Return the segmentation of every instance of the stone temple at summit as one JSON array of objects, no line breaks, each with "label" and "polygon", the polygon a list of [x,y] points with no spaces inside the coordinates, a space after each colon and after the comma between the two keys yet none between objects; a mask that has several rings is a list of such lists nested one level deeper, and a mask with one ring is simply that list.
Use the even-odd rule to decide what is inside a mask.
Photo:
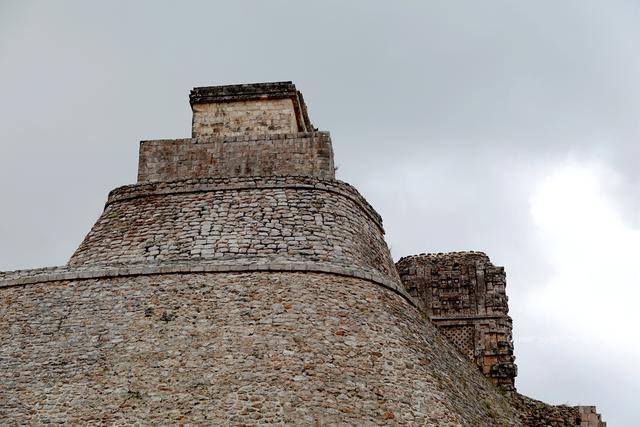
[{"label": "stone temple at summit", "polygon": [[313,425],[540,426],[605,427],[593,406],[552,406],[519,394],[515,388],[516,367],[506,292],[505,272],[480,251],[407,256],[394,263],[384,239],[383,219],[353,187],[336,179],[331,136],[313,127],[302,95],[290,81],[194,88],[189,97],[193,113],[191,138],[141,142],[137,183],[112,190],[97,221],[65,266],[0,273],[0,425]]}]

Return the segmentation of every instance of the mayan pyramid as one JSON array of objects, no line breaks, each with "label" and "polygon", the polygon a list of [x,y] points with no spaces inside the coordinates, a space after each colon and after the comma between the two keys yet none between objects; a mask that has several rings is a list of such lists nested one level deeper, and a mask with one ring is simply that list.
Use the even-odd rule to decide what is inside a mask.
[{"label": "mayan pyramid", "polygon": [[189,98],[193,113],[192,138],[141,142],[137,183],[112,190],[100,217],[65,266],[0,273],[0,421],[2,425],[47,424],[78,425],[401,425],[472,426],[566,425],[603,426],[593,407],[553,407],[517,394],[514,379],[516,374],[503,268],[493,266],[483,253],[425,254],[401,259],[395,266],[385,241],[381,217],[351,185],[336,180],[331,136],[312,127],[303,98],[291,82],[193,88]]}]

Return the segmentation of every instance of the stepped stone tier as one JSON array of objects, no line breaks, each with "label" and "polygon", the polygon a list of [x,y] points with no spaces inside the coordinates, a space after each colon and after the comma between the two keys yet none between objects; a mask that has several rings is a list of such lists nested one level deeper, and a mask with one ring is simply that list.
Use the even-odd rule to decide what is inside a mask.
[{"label": "stepped stone tier", "polygon": [[274,83],[197,88],[189,95],[193,111],[192,138],[141,142],[138,183],[112,190],[99,219],[65,266],[0,273],[0,420],[3,425],[41,424],[102,425],[253,425],[273,423],[293,425],[569,426],[602,427],[594,407],[554,407],[522,396],[513,391],[515,373],[502,271],[480,254],[441,258],[430,256],[405,258],[395,267],[386,244],[381,217],[353,187],[336,179],[330,135],[312,127],[302,96],[291,82]]}]

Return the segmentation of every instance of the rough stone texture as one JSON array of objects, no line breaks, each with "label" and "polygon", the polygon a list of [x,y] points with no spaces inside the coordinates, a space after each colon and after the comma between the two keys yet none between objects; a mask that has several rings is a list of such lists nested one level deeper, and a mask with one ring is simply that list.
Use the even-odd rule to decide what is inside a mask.
[{"label": "rough stone texture", "polygon": [[350,425],[518,426],[519,421],[508,400],[497,392],[405,299],[389,290],[363,280],[326,274],[268,272],[138,276],[127,278],[55,282],[2,289],[0,296],[3,308],[0,320],[0,403],[0,419],[17,424],[131,424],[143,420],[146,425],[198,424],[223,425],[252,425],[270,423],[297,425],[339,424]]},{"label": "rough stone texture", "polygon": [[[329,261],[334,264],[374,270],[397,280],[397,274],[385,243],[381,226],[368,204],[360,203],[361,197],[351,187],[338,182],[326,183],[311,179],[282,179],[275,180],[243,179],[217,181],[209,180],[200,183],[200,191],[195,191],[196,181],[191,185],[192,191],[171,193],[170,187],[146,185],[134,196],[135,188],[128,187],[121,192],[113,194],[102,215],[71,259],[69,265],[102,265],[114,263],[129,263],[191,260],[237,260],[266,257],[275,260]],[[123,191],[131,198],[119,197]]]},{"label": "rough stone texture", "polygon": [[382,219],[379,215],[354,187],[344,182],[332,179],[328,180],[302,176],[295,176],[279,177],[273,176],[271,177],[241,177],[219,178],[206,178],[192,179],[168,182],[144,183],[123,186],[110,191],[106,205],[119,201],[143,197],[151,195],[173,194],[203,192],[214,190],[222,191],[261,188],[298,188],[315,189],[337,194],[350,199],[361,208],[382,231]]},{"label": "rough stone texture", "polygon": [[580,427],[606,427],[607,423],[602,421],[601,415],[597,412],[595,406],[579,406],[578,409],[580,414],[581,422]]},{"label": "rough stone texture", "polygon": [[550,405],[527,397],[517,393],[513,393],[511,399],[515,408],[521,413],[520,417],[524,426],[529,427],[537,427],[541,426],[556,427],[574,426],[585,427],[606,427],[607,423],[602,421],[601,415],[597,413],[595,406],[580,406],[572,407],[564,405]]},{"label": "rough stone texture", "polygon": [[185,179],[215,177],[270,176],[308,176],[329,179],[335,179],[335,170],[330,136],[326,131],[325,132],[302,133],[232,137],[220,137],[167,140],[143,141],[140,146],[138,182],[165,182]]},{"label": "rough stone texture", "polygon": [[486,255],[480,252],[463,252],[457,253],[420,255],[402,258],[397,264],[401,279],[407,290],[411,295],[422,300],[426,310],[432,321],[448,339],[452,341],[469,360],[473,361],[492,382],[506,390],[515,390],[514,381],[517,373],[512,340],[512,322],[508,314],[505,273],[503,268],[494,266]]},{"label": "rough stone texture", "polygon": [[536,427],[543,426],[554,427],[581,426],[582,419],[579,407],[572,407],[564,405],[553,406],[527,397],[517,393],[513,393],[511,399],[515,408],[517,408],[521,415],[521,420],[524,426],[529,427]]},{"label": "rough stone texture", "polygon": [[603,427],[594,407],[553,407],[496,387],[467,359],[474,357],[490,379],[508,389],[514,379],[503,369],[512,358],[503,269],[492,266],[484,254],[410,257],[397,264],[410,291],[405,290],[385,243],[381,218],[354,188],[334,179],[332,144],[327,133],[314,132],[301,95],[290,82],[196,88],[189,95],[194,114],[192,139],[143,142],[138,183],[111,191],[104,212],[66,266],[0,273],[0,425],[45,424],[84,425],[262,425],[270,423],[297,425],[568,426]]},{"label": "rough stone texture", "polygon": [[221,261],[217,260],[207,261],[199,260],[193,261],[132,264],[121,264],[78,266],[66,266],[4,272],[0,272],[0,288],[26,285],[31,284],[72,280],[124,277],[143,275],[179,273],[198,273],[213,272],[217,273],[240,272],[261,272],[270,271],[326,273],[362,279],[372,282],[395,292],[407,300],[412,305],[421,309],[419,302],[410,296],[396,278],[387,276],[375,271],[347,266],[342,266],[329,262],[295,261],[284,261],[266,257],[258,259],[252,258],[241,260]]},{"label": "rough stone texture", "polygon": [[443,335],[489,379],[508,395],[520,416],[522,424],[528,427],[563,427],[568,426],[607,427],[593,407],[571,407],[563,405],[550,405],[527,397],[515,392],[515,377],[517,373],[512,337],[512,321],[508,314],[508,299],[506,293],[506,275],[503,267],[494,266],[483,252],[452,252],[454,253],[423,254],[401,258],[396,265],[406,291],[417,300],[417,304],[424,309],[431,321]]},{"label": "rough stone texture", "polygon": [[193,136],[222,135],[233,136],[253,133],[257,134],[266,133],[290,133],[297,132],[298,128],[292,101],[288,99],[280,99],[276,100],[268,100],[229,102],[225,104],[193,104]]},{"label": "rough stone texture", "polygon": [[193,111],[192,130],[192,137],[207,136],[227,136],[267,134],[282,134],[298,132],[308,132],[313,130],[302,95],[290,81],[247,85],[235,85],[194,88],[190,95],[190,103]]}]

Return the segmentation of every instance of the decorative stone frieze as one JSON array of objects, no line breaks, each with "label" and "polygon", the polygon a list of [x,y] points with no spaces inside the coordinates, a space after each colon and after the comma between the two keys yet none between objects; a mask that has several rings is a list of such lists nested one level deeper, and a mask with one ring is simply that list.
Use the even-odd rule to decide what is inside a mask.
[{"label": "decorative stone frieze", "polygon": [[396,265],[405,288],[413,296],[421,300],[432,321],[447,338],[495,384],[506,390],[515,390],[514,381],[517,373],[512,338],[512,322],[508,314],[505,273],[503,268],[494,266],[486,255],[480,252],[458,252],[445,254],[427,254],[402,258]]}]

